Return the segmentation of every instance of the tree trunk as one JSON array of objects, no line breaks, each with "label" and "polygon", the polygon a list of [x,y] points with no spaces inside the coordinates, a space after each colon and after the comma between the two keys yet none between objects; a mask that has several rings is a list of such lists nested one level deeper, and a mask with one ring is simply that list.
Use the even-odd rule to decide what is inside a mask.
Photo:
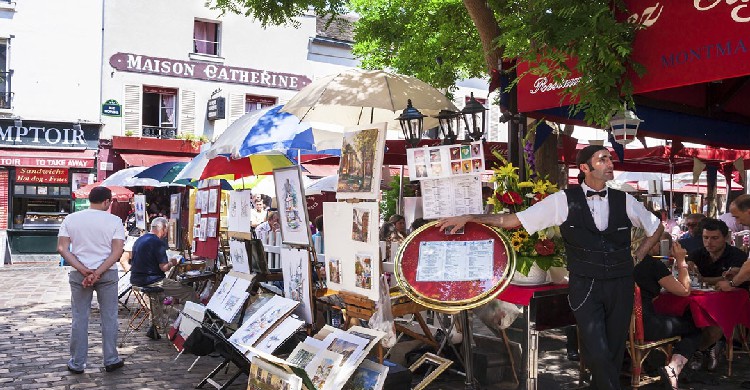
[{"label": "tree trunk", "polygon": [[503,54],[503,48],[496,45],[496,40],[500,35],[501,31],[493,12],[484,0],[463,0],[464,5],[468,12],[478,31],[484,54],[488,73],[493,69],[500,69],[499,64]]}]

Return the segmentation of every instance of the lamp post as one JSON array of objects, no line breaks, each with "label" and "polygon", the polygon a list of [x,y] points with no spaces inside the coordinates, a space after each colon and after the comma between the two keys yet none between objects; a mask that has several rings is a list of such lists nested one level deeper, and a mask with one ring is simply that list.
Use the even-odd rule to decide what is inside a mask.
[{"label": "lamp post", "polygon": [[420,111],[413,107],[411,99],[408,99],[406,107],[398,118],[400,123],[405,140],[410,147],[416,147],[422,138],[423,132],[423,119],[425,116]]},{"label": "lamp post", "polygon": [[441,110],[438,115],[433,117],[438,119],[439,123],[439,127],[443,140],[442,144],[447,145],[454,144],[458,137],[457,131],[460,127],[460,118],[462,118],[462,113],[449,110]]},{"label": "lamp post", "polygon": [[461,111],[463,118],[467,134],[473,141],[478,141],[482,139],[485,133],[485,114],[487,110],[484,106],[475,99],[472,91],[469,101]]},{"label": "lamp post", "polygon": [[628,144],[634,140],[639,126],[642,121],[632,110],[628,110],[624,105],[623,108],[616,113],[609,121],[610,130],[615,142],[624,145]]}]

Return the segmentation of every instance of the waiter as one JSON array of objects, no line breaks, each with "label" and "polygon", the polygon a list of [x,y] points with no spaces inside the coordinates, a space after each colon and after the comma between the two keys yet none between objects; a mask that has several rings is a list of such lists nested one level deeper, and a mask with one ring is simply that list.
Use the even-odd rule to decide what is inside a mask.
[{"label": "waiter", "polygon": [[581,172],[578,177],[580,186],[555,193],[529,208],[516,214],[467,215],[442,219],[437,226],[441,229],[451,227],[453,233],[470,221],[510,229],[522,225],[530,234],[552,226],[559,226],[565,245],[569,273],[569,304],[575,315],[581,339],[583,356],[592,373],[592,389],[620,389],[619,375],[624,357],[625,345],[634,300],[633,260],[631,256],[631,226],[643,228],[648,235],[635,252],[638,261],[645,257],[649,250],[660,238],[663,228],[659,220],[631,195],[606,187],[606,182],[613,179],[613,165],[609,151],[604,146],[590,145],[578,152],[576,161]]}]

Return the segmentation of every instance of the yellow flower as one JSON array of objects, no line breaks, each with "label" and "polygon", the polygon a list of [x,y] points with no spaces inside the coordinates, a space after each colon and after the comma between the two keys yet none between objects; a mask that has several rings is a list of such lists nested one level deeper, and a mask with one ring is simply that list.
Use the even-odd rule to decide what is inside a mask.
[{"label": "yellow flower", "polygon": [[495,174],[500,176],[504,176],[518,179],[518,175],[516,172],[518,169],[518,167],[514,167],[511,162],[509,164],[502,166],[499,168],[495,169]]},{"label": "yellow flower", "polygon": [[552,184],[551,182],[547,181],[547,193],[551,194],[559,191],[559,190],[556,184]]},{"label": "yellow flower", "polygon": [[529,233],[524,230],[519,230],[521,231],[516,232],[521,239],[525,241],[529,238]]},{"label": "yellow flower", "polygon": [[533,183],[529,181],[526,181],[518,183],[518,188],[530,188],[535,187],[534,183]]},{"label": "yellow flower", "polygon": [[523,244],[521,240],[517,239],[512,239],[511,242],[512,246],[515,251],[519,251],[521,248],[522,244]]},{"label": "yellow flower", "polygon": [[535,193],[542,194],[546,193],[548,186],[550,182],[548,181],[541,180],[537,180],[533,185],[533,190],[531,190]]}]

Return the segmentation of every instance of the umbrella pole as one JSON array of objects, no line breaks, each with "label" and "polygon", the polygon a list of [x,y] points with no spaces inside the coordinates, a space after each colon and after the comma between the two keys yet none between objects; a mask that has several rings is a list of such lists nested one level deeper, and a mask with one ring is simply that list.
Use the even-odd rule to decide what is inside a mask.
[{"label": "umbrella pole", "polygon": [[674,171],[673,158],[670,157],[669,162],[670,185],[669,210],[669,216],[670,220],[675,218],[674,217],[674,207],[673,209],[674,201],[674,180],[673,182]]},{"label": "umbrella pole", "polygon": [[404,166],[402,165],[400,166],[399,179],[399,194],[397,207],[399,215],[403,215],[404,212],[403,207],[403,191],[404,185],[403,181],[404,171]]}]

